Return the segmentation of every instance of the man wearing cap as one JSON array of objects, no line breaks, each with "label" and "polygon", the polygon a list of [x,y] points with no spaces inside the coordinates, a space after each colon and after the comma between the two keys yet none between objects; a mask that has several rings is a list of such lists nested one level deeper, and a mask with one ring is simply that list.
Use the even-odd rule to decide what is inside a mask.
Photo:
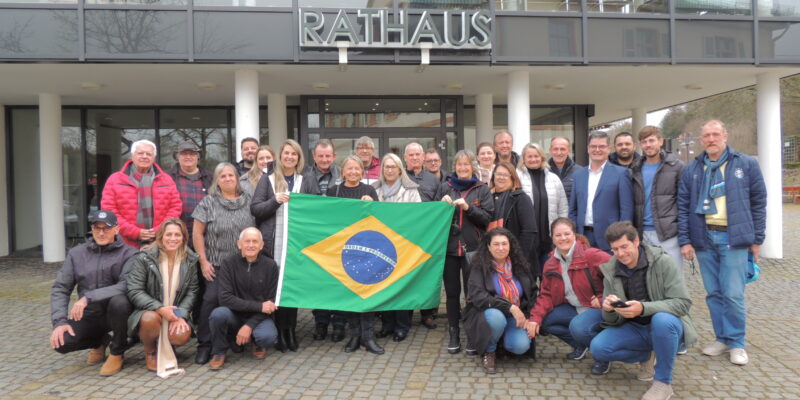
[{"label": "man wearing cap", "polygon": [[172,218],[180,218],[182,209],[181,200],[173,179],[155,163],[157,153],[155,144],[147,140],[138,140],[131,145],[131,160],[125,163],[121,169],[110,176],[105,184],[102,195],[101,208],[115,213],[119,222],[119,233],[127,244],[138,248],[155,240],[156,232],[163,221]]},{"label": "man wearing cap", "polygon": [[[72,248],[69,252],[52,287],[51,302],[51,320],[54,328],[50,338],[51,347],[61,354],[90,348],[87,361],[91,365],[105,360],[105,349],[110,345],[110,354],[101,368],[100,375],[110,376],[121,370],[123,363],[123,354],[127,347],[127,320],[132,311],[132,306],[127,297],[125,276],[129,265],[128,261],[137,252],[118,235],[119,229],[116,216],[112,211],[101,210],[92,212],[89,216],[92,235],[86,242]],[[70,295],[77,285],[78,299],[69,309]],[[108,335],[109,331],[113,332],[113,338]]]},{"label": "man wearing cap", "polygon": [[186,225],[190,238],[192,237],[193,221],[192,214],[195,208],[206,194],[208,189],[211,186],[212,178],[211,172],[199,167],[199,161],[202,150],[192,141],[188,140],[180,143],[173,153],[173,157],[178,161],[166,172],[171,176],[175,183],[182,203],[182,211],[180,217]]}]

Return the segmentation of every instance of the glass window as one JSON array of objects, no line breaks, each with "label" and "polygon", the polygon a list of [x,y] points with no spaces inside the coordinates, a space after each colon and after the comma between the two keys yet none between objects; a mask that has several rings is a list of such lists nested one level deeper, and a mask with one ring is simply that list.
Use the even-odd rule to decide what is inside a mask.
[{"label": "glass window", "polygon": [[760,16],[768,16],[783,17],[800,16],[800,3],[796,0],[759,0],[758,7]]},{"label": "glass window", "polygon": [[759,23],[760,55],[763,58],[780,60],[783,59],[796,59],[800,58],[800,46],[797,45],[800,43],[800,23],[794,22],[765,22],[763,21]]},{"label": "glass window", "polygon": [[384,149],[382,154],[393,153],[398,155],[402,160],[406,145],[412,142],[418,142],[424,150],[435,147],[440,151],[440,157],[441,155],[441,149],[437,145],[437,140],[433,137],[425,137],[423,133],[422,136],[418,136],[408,135],[411,137],[390,137],[388,140],[388,149]]},{"label": "glass window", "polygon": [[87,194],[87,199],[91,209],[98,209],[101,201],[102,190],[106,181],[111,174],[120,170],[124,163],[131,159],[131,146],[135,141],[143,139],[155,142],[155,117],[153,109],[87,109],[86,144],[87,159],[86,163],[88,176],[92,186]]},{"label": "glass window", "polygon": [[399,0],[399,8],[420,9],[434,9],[457,10],[465,10],[488,9],[489,0]]},{"label": "glass window", "polygon": [[188,4],[188,0],[86,0],[86,4],[104,4],[127,5],[138,5],[161,6],[179,6]]},{"label": "glass window", "polygon": [[291,40],[265,40],[265,38],[272,38],[285,37],[292,29],[292,18],[286,18],[286,14],[234,12],[206,12],[194,11],[194,50],[196,58],[224,59],[228,60],[249,58],[268,59],[291,59],[293,55],[293,45]]},{"label": "glass window", "polygon": [[11,116],[11,124],[13,147],[11,148],[13,161],[12,171],[14,184],[13,197],[15,251],[31,249],[41,245],[41,211],[39,161],[39,121],[37,109],[12,109]]},{"label": "glass window", "polygon": [[498,16],[499,21],[495,25],[496,49],[497,54],[501,56],[508,56],[534,58],[559,57],[581,57],[581,21],[577,18],[539,18]]},{"label": "glass window", "polygon": [[619,57],[632,58],[669,58],[670,47],[669,40],[669,26],[667,20],[595,19],[589,19],[588,25],[589,33],[589,55],[593,58],[615,58]]},{"label": "glass window", "polygon": [[320,8],[392,8],[392,0],[340,0],[336,2],[333,2],[329,0],[299,0],[298,3],[299,7]]},{"label": "glass window", "polygon": [[505,11],[576,11],[580,11],[580,0],[495,0],[495,9]]},{"label": "glass window", "polygon": [[[669,13],[668,0],[587,0],[587,11],[594,12],[598,12],[623,13],[627,14],[632,13]],[[708,2],[708,0],[698,0],[702,1]]]},{"label": "glass window", "polygon": [[566,106],[564,107],[531,107],[531,114],[532,121],[531,126],[531,142],[538,143],[545,149],[549,148],[549,143],[552,138],[560,136],[569,138],[572,143],[574,136],[574,115],[572,106]]},{"label": "glass window", "polygon": [[91,56],[116,55],[161,55],[168,54],[175,55],[187,53],[187,42],[186,13],[181,11],[103,10],[87,10],[85,14],[86,36],[86,53]]},{"label": "glass window", "polygon": [[[675,4],[675,12],[683,14],[691,14],[710,15],[714,14],[725,15],[752,15],[752,0],[674,0]],[[759,0],[762,2],[765,0]]]},{"label": "glass window", "polygon": [[[329,137],[334,146],[336,157],[335,163],[341,167],[343,161],[347,156],[356,154],[355,149],[355,142],[360,136],[356,137],[348,137],[344,138],[340,137]],[[370,136],[375,146],[374,156],[378,157],[383,154],[381,151],[381,141],[378,135],[373,135],[365,134],[366,136]]]},{"label": "glass window", "polygon": [[63,160],[62,165],[63,173],[64,219],[67,247],[72,247],[83,242],[89,229],[86,220],[88,214],[89,205],[83,192],[89,192],[93,187],[90,182],[86,182],[82,162],[83,157],[81,135],[80,110],[62,110],[62,154]]},{"label": "glass window", "polygon": [[160,128],[159,132],[160,144],[159,158],[161,167],[166,170],[175,165],[174,151],[180,143],[187,140],[191,141],[201,149],[200,167],[212,172],[218,163],[229,160],[228,128],[227,111],[223,109],[160,109]]},{"label": "glass window", "polygon": [[292,7],[292,0],[194,0],[194,6],[203,6],[244,7]]},{"label": "glass window", "polygon": [[379,98],[345,99],[328,98],[325,103],[324,126],[328,128],[363,128],[386,127],[424,127],[428,128],[441,126],[440,100],[420,98],[410,99],[383,99]]},{"label": "glass window", "polygon": [[682,58],[690,58],[694,59],[707,58],[753,58],[753,46],[752,23],[741,21],[676,21],[676,39],[677,57]]},{"label": "glass window", "polygon": [[9,58],[33,57],[38,58],[77,58],[78,52],[77,10],[37,10],[5,9],[0,14],[0,57]]}]

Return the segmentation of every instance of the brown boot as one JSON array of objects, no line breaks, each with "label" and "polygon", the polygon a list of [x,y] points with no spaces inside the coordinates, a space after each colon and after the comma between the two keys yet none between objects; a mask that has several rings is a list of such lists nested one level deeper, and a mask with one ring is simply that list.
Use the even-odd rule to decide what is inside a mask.
[{"label": "brown boot", "polygon": [[100,373],[101,376],[110,376],[115,374],[122,369],[124,359],[122,355],[116,355],[110,354],[101,368]]},{"label": "brown boot", "polygon": [[88,350],[87,364],[96,364],[102,362],[105,358],[105,352],[110,342],[111,338],[107,333],[103,338],[99,347]]},{"label": "brown boot", "polygon": [[252,354],[255,359],[263,359],[266,357],[267,353],[267,349],[254,344],[252,350]]},{"label": "brown boot", "polygon": [[225,362],[226,356],[225,354],[215,355],[217,354],[213,355],[211,361],[210,359],[209,366],[210,370],[219,370],[223,368]]},{"label": "brown boot", "polygon": [[488,352],[483,355],[482,360],[482,365],[484,369],[487,374],[496,374],[496,352]]},{"label": "brown boot", "polygon": [[146,368],[150,371],[157,371],[157,353],[155,352],[150,353],[146,352],[145,353]]}]

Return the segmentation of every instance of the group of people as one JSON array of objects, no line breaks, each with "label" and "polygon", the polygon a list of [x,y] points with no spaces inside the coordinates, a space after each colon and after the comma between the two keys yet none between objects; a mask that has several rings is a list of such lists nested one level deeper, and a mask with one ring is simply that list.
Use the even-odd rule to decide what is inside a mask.
[{"label": "group of people", "polygon": [[[613,361],[639,363],[638,380],[654,380],[644,399],[669,399],[675,355],[686,351],[698,339],[689,314],[691,302],[683,277],[682,260],[699,260],[716,340],[701,350],[710,357],[729,352],[732,364],[746,365],[744,287],[749,252],[757,261],[765,230],[766,190],[757,162],[727,145],[728,134],[723,123],[713,119],[702,126],[701,139],[705,150],[687,166],[666,149],[660,129],[649,125],[638,132],[639,156],[632,134],[624,132],[612,139],[605,132],[592,132],[588,138],[589,166],[574,163],[568,138],[552,138],[548,155],[539,144],[529,143],[517,155],[510,132],[497,132],[492,143],[480,143],[474,152],[460,149],[452,159],[452,173],[443,169],[439,152],[412,141],[401,156],[389,153],[379,159],[369,136],[358,139],[350,156],[337,166],[334,144],[322,138],[312,148],[313,163],[307,166],[299,143],[289,139],[276,151],[251,137],[241,142],[242,159],[238,164],[220,163],[211,174],[199,167],[200,149],[188,140],[175,149],[176,166],[165,172],[155,162],[156,145],[143,139],[132,144],[131,159],[105,183],[100,210],[90,213],[91,238],[70,251],[53,287],[51,347],[62,353],[89,348],[88,363],[103,363],[100,375],[113,375],[122,368],[124,351],[137,339],[143,343],[147,368],[164,377],[180,372],[173,349],[197,335],[196,363],[222,369],[228,349],[238,353],[250,342],[253,357],[264,358],[270,346],[282,351],[298,351],[297,309],[275,306],[279,268],[274,259],[275,233],[283,221],[275,216],[293,192],[383,202],[445,201],[454,207],[443,272],[448,332],[447,352],[454,354],[462,351],[461,326],[466,333],[465,353],[478,356],[486,373],[495,373],[497,350],[521,355],[534,349],[532,342],[539,334],[552,334],[572,347],[566,358],[580,361],[591,350],[593,375],[607,374]],[[385,352],[376,340],[388,336],[399,342],[408,336],[414,310],[357,313],[314,309],[314,340],[322,340],[343,341],[349,324],[349,339],[343,351]],[[422,326],[436,329],[436,309],[420,310]],[[69,296],[77,285],[78,300],[69,308]]]}]

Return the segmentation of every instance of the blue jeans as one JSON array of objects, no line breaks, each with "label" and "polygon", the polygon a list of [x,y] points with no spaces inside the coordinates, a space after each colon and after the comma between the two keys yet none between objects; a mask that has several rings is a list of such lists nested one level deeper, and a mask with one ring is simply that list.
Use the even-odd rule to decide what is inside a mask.
[{"label": "blue jeans", "polygon": [[728,246],[728,232],[707,231],[705,250],[697,251],[697,255],[705,289],[707,293],[706,300],[709,309],[716,340],[726,345],[730,348],[745,348],[745,340],[746,316],[744,297],[748,252],[747,248],[735,249]]},{"label": "blue jeans", "polygon": [[591,308],[575,316],[569,324],[569,331],[575,342],[584,347],[588,347],[593,339],[603,328],[601,327],[602,319],[602,310]]},{"label": "blue jeans", "polygon": [[[209,318],[209,323],[211,334],[212,350],[212,354],[216,355],[225,354],[240,328],[245,324],[246,320],[245,316],[251,313],[236,313],[228,308],[220,306],[214,309]],[[273,320],[268,318],[259,323],[252,331],[252,338],[256,345],[266,348],[272,347],[277,341],[277,330]]]},{"label": "blue jeans", "polygon": [[491,337],[485,352],[495,352],[497,348],[497,344],[501,338],[503,338],[504,348],[510,352],[518,355],[527,352],[530,347],[530,339],[527,334],[527,330],[516,327],[516,321],[512,316],[506,317],[500,310],[493,308],[489,308],[484,311],[484,316],[491,329]]},{"label": "blue jeans", "polygon": [[655,373],[654,379],[669,385],[672,381],[672,372],[679,344],[683,339],[684,328],[680,318],[668,313],[660,312],[653,315],[649,326],[630,321],[618,326],[605,328],[592,340],[590,349],[595,360],[600,361],[619,361],[631,363],[642,362],[649,359],[651,351],[655,351],[656,358]]}]

